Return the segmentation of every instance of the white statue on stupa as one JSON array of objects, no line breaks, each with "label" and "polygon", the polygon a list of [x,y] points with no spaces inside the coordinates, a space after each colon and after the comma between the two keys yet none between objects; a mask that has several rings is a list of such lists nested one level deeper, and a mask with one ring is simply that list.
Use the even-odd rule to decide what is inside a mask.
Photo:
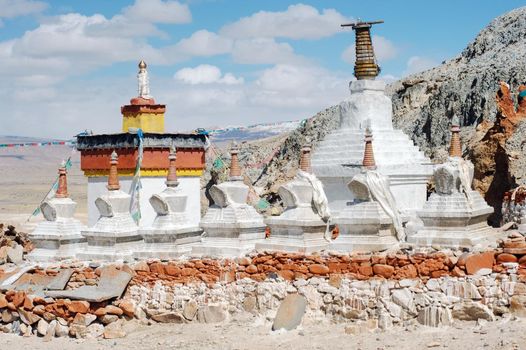
[{"label": "white statue on stupa", "polygon": [[144,99],[151,99],[149,85],[149,80],[148,73],[146,69],[147,65],[143,59],[139,63],[138,68],[139,66],[139,71],[137,75],[138,83],[138,96]]}]

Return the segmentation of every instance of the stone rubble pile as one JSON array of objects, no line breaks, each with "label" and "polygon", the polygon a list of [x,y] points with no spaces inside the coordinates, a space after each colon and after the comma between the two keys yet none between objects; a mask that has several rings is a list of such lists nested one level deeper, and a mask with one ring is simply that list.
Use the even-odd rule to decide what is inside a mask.
[{"label": "stone rubble pile", "polygon": [[33,245],[26,233],[16,231],[15,226],[9,225],[5,229],[4,224],[0,223],[0,265],[7,263],[11,263],[18,264],[22,262],[24,253],[28,253],[33,249]]}]

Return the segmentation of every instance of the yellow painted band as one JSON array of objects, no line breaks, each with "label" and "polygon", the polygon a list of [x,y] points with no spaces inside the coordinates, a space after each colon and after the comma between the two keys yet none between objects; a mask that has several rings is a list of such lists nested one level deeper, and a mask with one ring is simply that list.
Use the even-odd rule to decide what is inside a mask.
[{"label": "yellow painted band", "polygon": [[[163,169],[142,169],[140,175],[143,177],[167,177],[167,170]],[[186,177],[198,177],[202,176],[204,170],[198,169],[177,169],[177,176]],[[88,177],[103,177],[108,176],[110,170],[85,170],[84,175]],[[134,170],[130,169],[125,169],[123,170],[118,170],[119,176],[130,177],[134,176]]]},{"label": "yellow painted band", "polygon": [[129,128],[139,128],[143,130],[143,132],[160,133],[164,133],[164,114],[144,113],[140,113],[136,114],[124,114],[123,117],[122,132],[128,132]]}]

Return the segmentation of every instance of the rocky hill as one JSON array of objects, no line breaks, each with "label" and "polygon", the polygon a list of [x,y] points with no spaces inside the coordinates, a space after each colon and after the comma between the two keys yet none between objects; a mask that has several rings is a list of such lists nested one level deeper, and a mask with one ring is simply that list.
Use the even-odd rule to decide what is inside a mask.
[{"label": "rocky hill", "polygon": [[464,155],[475,164],[475,187],[486,195],[486,200],[497,210],[493,220],[498,221],[502,196],[505,191],[526,181],[526,169],[518,164],[525,162],[523,146],[525,137],[521,111],[516,109],[519,102],[518,94],[526,78],[526,7],[522,7],[498,17],[482,30],[460,55],[433,69],[413,75],[392,84],[389,87],[393,102],[395,126],[405,131],[432,158],[445,149],[449,139],[449,128],[452,116],[457,115],[463,127]]},{"label": "rocky hill", "polygon": [[[505,14],[495,19],[456,57],[430,70],[407,77],[388,86],[388,91],[393,101],[393,119],[395,127],[403,130],[433,159],[439,159],[449,144],[451,118],[458,115],[461,123],[465,157],[475,163],[475,187],[485,195],[489,203],[500,213],[500,204],[504,191],[526,182],[526,160],[524,147],[526,124],[522,119],[526,112],[520,109],[518,95],[522,83],[526,82],[526,6]],[[253,184],[258,192],[272,201],[278,186],[293,176],[298,163],[299,148],[308,140],[313,146],[338,124],[339,110],[336,105],[312,117],[301,127],[279,140],[274,139],[270,142],[258,141],[258,155],[248,155],[254,148],[249,142],[241,148],[252,163],[261,161],[270,154],[275,155],[266,165],[256,168],[250,168],[247,183]],[[493,219],[496,224],[499,218],[497,214]]]}]

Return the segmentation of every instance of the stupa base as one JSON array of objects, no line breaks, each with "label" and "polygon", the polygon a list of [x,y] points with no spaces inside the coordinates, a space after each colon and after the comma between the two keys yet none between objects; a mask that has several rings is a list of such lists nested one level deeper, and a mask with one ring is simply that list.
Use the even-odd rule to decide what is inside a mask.
[{"label": "stupa base", "polygon": [[256,251],[282,251],[287,252],[310,253],[321,251],[328,248],[329,242],[324,238],[327,228],[327,224],[320,220],[286,220],[276,217],[268,220],[267,223],[270,228],[271,236],[264,241],[256,245]]}]

